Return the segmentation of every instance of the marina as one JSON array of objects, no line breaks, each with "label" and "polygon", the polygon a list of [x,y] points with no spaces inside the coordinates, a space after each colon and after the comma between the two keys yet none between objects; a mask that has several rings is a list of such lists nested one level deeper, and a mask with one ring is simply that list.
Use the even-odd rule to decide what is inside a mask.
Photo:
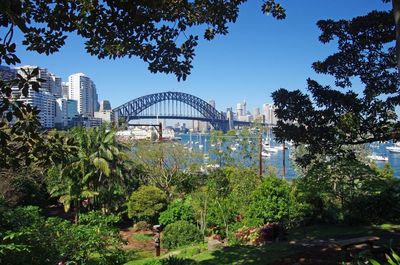
[{"label": "marina", "polygon": [[[395,177],[400,177],[400,148],[399,144],[385,143],[378,144],[374,143],[369,146],[370,152],[368,158],[382,168],[387,163],[389,163],[393,169]],[[275,168],[278,176],[283,176],[283,146],[272,139],[268,140],[264,139],[263,144],[262,156],[263,162],[263,168],[265,173],[271,167]],[[206,162],[209,163],[213,157],[208,153],[219,146],[210,142],[210,133],[193,133],[191,134],[177,134],[175,138],[181,139],[179,141],[187,147],[204,154],[207,158]],[[285,145],[285,178],[290,179],[296,178],[296,173],[293,167],[290,157],[291,150],[295,147],[289,141]],[[229,148],[234,155],[240,148],[240,144],[236,142],[229,145]],[[254,144],[258,151],[258,141],[254,140],[249,140],[249,144]],[[254,159],[258,159],[258,153],[256,153],[257,157]],[[197,139],[194,141],[189,139]]]}]

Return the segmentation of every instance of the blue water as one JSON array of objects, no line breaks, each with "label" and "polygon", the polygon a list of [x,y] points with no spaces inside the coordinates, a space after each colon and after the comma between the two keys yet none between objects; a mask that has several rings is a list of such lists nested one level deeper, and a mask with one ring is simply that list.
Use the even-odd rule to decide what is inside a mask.
[{"label": "blue water", "polygon": [[[394,174],[396,177],[400,177],[400,153],[391,153],[385,149],[392,144],[378,144],[380,145],[370,146],[371,153],[387,156],[389,160],[388,162],[394,170]],[[283,176],[283,152],[284,151],[280,150],[276,153],[271,153],[271,156],[263,158],[263,172],[267,173],[268,168],[272,166],[276,172],[278,176]],[[193,149],[197,151],[203,153],[209,153],[211,147],[210,144],[210,134],[201,134],[201,138],[198,134],[192,134],[192,142],[199,142],[199,144],[193,144]],[[285,178],[290,179],[295,178],[296,174],[291,164],[290,153],[290,147],[285,150],[285,165],[286,171]],[[187,144],[190,138],[189,134],[180,134],[182,144]],[[376,161],[376,163],[379,167],[383,167],[387,162]],[[258,167],[258,153],[256,157],[252,159],[257,162]],[[201,143],[204,147],[201,151],[198,147]],[[271,143],[272,147],[278,144]],[[257,144],[255,140],[253,144]]]}]

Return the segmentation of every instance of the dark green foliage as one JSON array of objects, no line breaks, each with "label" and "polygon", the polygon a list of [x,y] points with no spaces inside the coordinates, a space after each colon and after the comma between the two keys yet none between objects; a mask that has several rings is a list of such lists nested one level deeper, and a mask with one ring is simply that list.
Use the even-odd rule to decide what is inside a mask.
[{"label": "dark green foliage", "polygon": [[180,199],[175,200],[169,204],[167,209],[163,212],[160,214],[159,221],[159,225],[160,223],[164,227],[177,221],[183,220],[184,221],[193,222],[195,221],[194,216],[195,214],[193,209],[191,205],[190,204],[191,198],[189,197],[184,200]]},{"label": "dark green foliage", "polygon": [[313,165],[305,176],[296,181],[296,186],[300,195],[301,200],[305,202],[309,207],[305,213],[311,218],[330,223],[345,222],[353,224],[360,223],[378,223],[387,221],[392,222],[396,222],[399,217],[398,199],[400,195],[399,190],[399,184],[398,180],[393,179],[393,175],[388,174],[386,170],[373,169],[368,165],[355,159],[348,159],[336,158],[326,162],[321,161]]},{"label": "dark green foliage", "polygon": [[291,188],[288,182],[273,176],[268,176],[258,188],[254,192],[252,195],[252,202],[250,203],[246,217],[246,222],[250,225],[261,225],[270,222],[287,221],[296,216],[296,205],[297,203],[291,195]]},{"label": "dark green foliage", "polygon": [[[67,32],[74,32],[84,38],[87,52],[100,58],[114,58],[136,56],[148,64],[148,68],[152,72],[174,73],[178,79],[185,80],[191,69],[194,55],[194,49],[198,43],[198,36],[191,34],[191,27],[202,25],[208,27],[204,31],[204,39],[211,40],[217,35],[224,35],[228,33],[228,24],[236,21],[239,11],[239,6],[247,0],[242,0],[225,2],[193,1],[119,1],[115,2],[103,1],[75,1],[71,3],[67,1],[38,1],[29,0],[25,1],[2,1],[0,5],[0,23],[2,31],[6,32],[0,46],[0,63],[13,64],[21,62],[15,54],[16,45],[13,41],[13,31],[19,30],[23,35],[23,44],[29,50],[48,55],[58,51],[65,43]],[[278,19],[283,19],[285,15],[285,10],[273,0],[269,0],[264,3],[262,10],[265,13],[270,13]],[[183,31],[187,37],[182,40],[179,37]]]},{"label": "dark green foliage", "polygon": [[167,197],[165,193],[159,189],[155,187],[151,186],[142,186],[137,190],[132,193],[128,202],[128,216],[133,219],[137,221],[145,221],[155,225],[158,220],[159,214],[165,209],[167,201]]},{"label": "dark green foliage", "polygon": [[[392,11],[373,11],[366,15],[354,18],[350,20],[323,20],[316,23],[322,32],[320,38],[321,43],[337,42],[338,51],[325,59],[314,63],[313,67],[317,73],[328,74],[333,76],[339,89],[321,85],[317,81],[308,79],[308,94],[304,93],[299,90],[291,91],[281,89],[273,93],[273,98],[277,108],[276,113],[278,120],[277,126],[274,130],[275,134],[279,140],[292,140],[296,143],[303,143],[308,145],[312,159],[316,153],[325,153],[336,154],[342,151],[343,145],[360,144],[395,139],[400,140],[400,123],[397,118],[395,108],[400,105],[399,89],[400,85],[395,53],[396,28]],[[360,80],[362,84],[362,93],[358,94],[352,90],[352,80]],[[345,153],[353,152],[349,149]]]},{"label": "dark green foliage", "polygon": [[167,225],[164,230],[162,234],[161,240],[163,248],[172,249],[179,247],[198,243],[203,241],[203,236],[199,230],[196,226],[186,221],[177,221],[177,222]]},{"label": "dark green foliage", "polygon": [[133,228],[135,232],[136,231],[145,231],[151,229],[151,225],[149,224],[145,221],[140,221],[136,223],[135,223]]},{"label": "dark green foliage", "polygon": [[197,262],[189,259],[177,257],[175,256],[169,256],[169,257],[162,259],[149,261],[143,264],[144,265],[193,265],[197,264]]},{"label": "dark green foliage", "polygon": [[4,204],[0,206],[0,219],[2,222],[0,225],[0,264],[7,264],[21,265],[25,264],[50,265],[57,264],[60,260],[69,261],[75,261],[82,265],[87,264],[123,264],[125,261],[125,257],[120,248],[122,243],[119,237],[118,230],[112,226],[119,219],[113,216],[103,216],[99,213],[93,212],[87,215],[82,215],[82,223],[78,225],[74,225],[67,221],[57,218],[52,218],[46,219],[40,215],[40,211],[37,207],[29,206],[12,208],[8,208]]}]

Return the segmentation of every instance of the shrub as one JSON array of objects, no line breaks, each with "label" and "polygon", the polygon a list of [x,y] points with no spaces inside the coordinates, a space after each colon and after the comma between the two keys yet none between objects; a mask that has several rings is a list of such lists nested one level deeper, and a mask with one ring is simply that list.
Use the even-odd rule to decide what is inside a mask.
[{"label": "shrub", "polygon": [[236,232],[235,236],[238,241],[243,244],[253,245],[257,246],[265,244],[267,242],[275,241],[279,238],[285,238],[287,233],[283,225],[276,223],[268,223],[260,227],[242,227]]},{"label": "shrub", "polygon": [[162,259],[156,260],[152,260],[148,261],[142,265],[194,265],[198,263],[192,260],[178,257],[174,256],[169,256],[169,257]]},{"label": "shrub", "polygon": [[264,181],[252,194],[252,201],[249,206],[249,209],[247,214],[246,221],[250,226],[257,226],[271,221],[275,222],[290,219],[291,208],[295,208],[295,202],[291,195],[291,187],[287,181],[279,179],[274,176],[269,176]]},{"label": "shrub", "polygon": [[164,210],[167,202],[167,197],[165,193],[156,187],[152,186],[141,186],[138,190],[133,192],[128,202],[128,216],[133,219],[137,221],[145,221],[154,224],[157,222],[160,212]]},{"label": "shrub", "polygon": [[162,226],[166,226],[175,222],[182,220],[190,222],[193,222],[195,218],[194,217],[194,211],[190,204],[190,199],[185,200],[177,199],[172,202],[165,211],[161,213],[159,218],[159,222]]},{"label": "shrub", "polygon": [[53,217],[46,220],[40,213],[40,210],[36,207],[30,206],[9,208],[0,204],[0,224],[0,264],[9,264],[20,265],[24,264],[41,265],[47,265],[57,264],[62,259],[65,261],[73,261],[82,265],[91,264],[109,265],[114,264],[122,264],[127,261],[125,254],[121,249],[122,241],[119,236],[118,229],[110,225],[119,220],[114,216],[103,216],[99,213],[94,212],[82,215],[81,223],[77,225],[73,224],[68,221]]},{"label": "shrub", "polygon": [[196,226],[186,221],[177,221],[177,222],[167,225],[162,234],[161,238],[163,247],[170,249],[197,243],[202,242],[203,238],[202,234]]},{"label": "shrub", "polygon": [[136,225],[133,226],[133,230],[136,231],[146,231],[150,229],[151,229],[151,225],[144,221],[140,221],[134,224]]}]

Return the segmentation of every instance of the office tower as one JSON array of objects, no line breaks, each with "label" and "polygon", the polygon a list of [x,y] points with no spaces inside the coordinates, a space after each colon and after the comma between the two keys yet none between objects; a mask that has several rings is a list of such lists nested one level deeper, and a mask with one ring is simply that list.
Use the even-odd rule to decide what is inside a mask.
[{"label": "office tower", "polygon": [[58,98],[62,97],[62,79],[59,77],[51,73],[49,73],[48,77],[50,78],[48,79],[49,85],[49,92],[53,94],[56,98]]},{"label": "office tower", "polygon": [[35,81],[39,78],[44,80],[44,82],[38,82],[41,87],[42,90],[51,93],[52,80],[50,76],[50,74],[46,68],[41,68],[37,66],[25,65],[20,67],[16,67],[17,73],[21,75],[22,77],[26,78],[28,73],[31,73],[35,68],[39,68],[38,75],[35,77],[31,79],[31,81]]},{"label": "office tower", "polygon": [[77,101],[77,109],[78,113],[82,115],[87,116],[93,117],[94,113],[98,108],[98,101],[97,103],[98,98],[95,85],[93,81],[89,77],[82,73],[77,73],[69,76],[69,93],[68,98],[73,99]]},{"label": "office tower", "polygon": [[256,117],[260,115],[260,108],[256,107],[253,109],[253,116]]},{"label": "office tower", "polygon": [[216,108],[216,105],[215,100],[210,100],[209,103],[213,108]]},{"label": "office tower", "polygon": [[16,70],[6,66],[1,66],[0,64],[0,80],[4,81],[8,81],[16,78],[16,74],[17,72]]},{"label": "office tower", "polygon": [[65,128],[68,126],[68,116],[67,99],[63,98],[57,98],[56,101],[55,120],[55,127],[60,129]]},{"label": "office tower", "polygon": [[267,104],[263,104],[263,112],[265,116],[265,122],[268,123],[272,124],[276,124],[277,119],[275,113],[275,109],[276,109],[275,105],[274,105],[270,103],[265,103]]},{"label": "office tower", "polygon": [[62,98],[68,99],[69,97],[69,87],[68,82],[62,82]]},{"label": "office tower", "polygon": [[99,112],[100,110],[100,112],[105,111],[111,111],[112,109],[111,110],[111,105],[109,101],[108,100],[104,100],[100,102]]}]

